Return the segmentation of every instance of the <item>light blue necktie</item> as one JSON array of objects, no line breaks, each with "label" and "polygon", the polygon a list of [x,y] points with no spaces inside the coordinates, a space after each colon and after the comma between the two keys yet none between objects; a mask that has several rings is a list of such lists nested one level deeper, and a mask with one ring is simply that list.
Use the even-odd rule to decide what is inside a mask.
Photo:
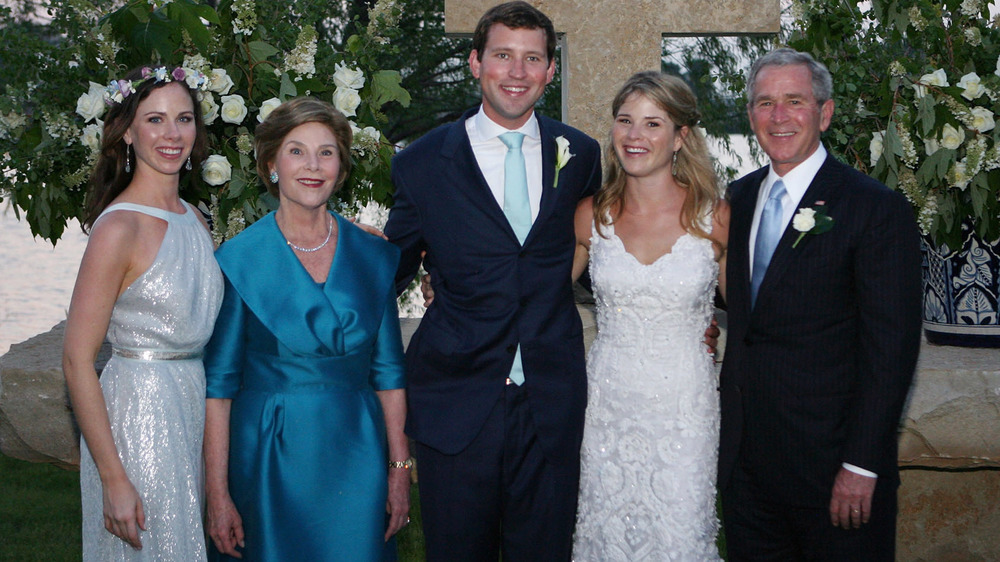
[{"label": "light blue necktie", "polygon": [[755,303],[758,292],[776,247],[783,233],[783,220],[782,197],[787,193],[783,181],[779,179],[773,185],[760,217],[755,244],[751,285],[751,308]]},{"label": "light blue necktie", "polygon": [[524,158],[521,148],[524,134],[515,132],[509,132],[499,135],[500,140],[508,147],[504,163],[504,213],[520,243],[524,242],[532,226],[531,211],[529,201],[526,170]]},{"label": "light blue necktie", "polygon": [[[531,211],[529,202],[525,162],[521,148],[524,134],[515,132],[509,132],[499,135],[500,140],[508,147],[504,164],[504,200],[503,211],[519,241],[522,245],[531,228]],[[519,343],[518,344],[509,378],[514,384],[521,385],[525,381]]]}]

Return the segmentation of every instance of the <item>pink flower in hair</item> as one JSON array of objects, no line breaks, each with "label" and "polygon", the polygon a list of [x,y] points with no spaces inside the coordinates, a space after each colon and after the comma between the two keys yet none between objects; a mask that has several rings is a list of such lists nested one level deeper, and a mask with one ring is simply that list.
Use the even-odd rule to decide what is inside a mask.
[{"label": "pink flower in hair", "polygon": [[185,72],[183,68],[178,67],[173,70],[171,74],[173,79],[179,81],[183,81],[185,78]]}]

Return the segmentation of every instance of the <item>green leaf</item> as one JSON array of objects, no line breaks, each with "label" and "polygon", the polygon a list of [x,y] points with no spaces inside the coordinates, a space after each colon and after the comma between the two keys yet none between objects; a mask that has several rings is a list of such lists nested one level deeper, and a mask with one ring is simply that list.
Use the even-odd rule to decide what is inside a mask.
[{"label": "green leaf", "polygon": [[[170,19],[178,22],[180,27],[186,31],[200,52],[208,52],[212,36],[209,30],[201,20],[202,16],[195,8],[199,6],[184,2],[175,1],[164,6],[164,11]],[[209,9],[208,11],[215,15],[214,10]]]},{"label": "green leaf", "polygon": [[298,91],[295,85],[292,81],[287,73],[282,73],[281,78],[279,94],[278,96],[280,100],[285,101],[286,99],[295,97],[298,95]]},{"label": "green leaf", "polygon": [[250,51],[252,59],[255,61],[259,61],[266,60],[280,52],[279,50],[268,43],[261,41],[250,41],[247,46]]},{"label": "green leaf", "polygon": [[404,107],[409,107],[411,99],[410,94],[401,86],[402,76],[398,71],[392,70],[381,70],[374,73],[372,77],[372,105],[380,109],[382,106],[391,101],[397,101]]},{"label": "green leaf", "polygon": [[933,96],[928,94],[919,100],[918,107],[918,118],[922,127],[922,134],[921,136],[925,138],[931,136],[933,130],[935,125],[935,109],[936,105]]}]

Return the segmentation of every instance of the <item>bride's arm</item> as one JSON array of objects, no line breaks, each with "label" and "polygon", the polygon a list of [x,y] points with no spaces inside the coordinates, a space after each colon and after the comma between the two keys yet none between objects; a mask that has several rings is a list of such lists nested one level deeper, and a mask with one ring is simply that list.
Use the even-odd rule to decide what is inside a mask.
[{"label": "bride's arm", "polygon": [[590,240],[593,218],[593,197],[588,197],[580,201],[575,213],[574,226],[576,237],[576,243],[573,260],[572,271],[572,280],[575,282],[580,277],[587,266],[589,259],[589,252]]},{"label": "bride's arm", "polygon": [[719,253],[717,260],[719,265],[718,282],[719,290],[724,300],[726,299],[726,264],[728,252],[728,239],[730,216],[730,208],[728,204],[725,200],[720,200],[716,206],[715,212],[713,214],[713,226],[711,238],[719,247]]}]

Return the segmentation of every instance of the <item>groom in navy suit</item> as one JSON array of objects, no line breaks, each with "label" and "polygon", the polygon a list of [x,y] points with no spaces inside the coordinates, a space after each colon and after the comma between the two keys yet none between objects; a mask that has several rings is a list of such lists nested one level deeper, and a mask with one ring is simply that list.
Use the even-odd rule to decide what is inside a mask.
[{"label": "groom in navy suit", "polygon": [[[476,27],[469,64],[482,89],[482,105],[467,112],[461,119],[431,131],[393,158],[395,201],[384,232],[402,250],[396,288],[403,291],[423,264],[431,276],[434,298],[406,351],[409,410],[405,432],[415,441],[428,561],[496,561],[502,548],[504,560],[570,560],[579,476],[579,454],[587,392],[581,322],[571,292],[571,267],[575,244],[573,221],[577,201],[599,189],[601,178],[599,144],[576,129],[536,114],[532,108],[553,76],[556,36],[550,19],[525,2],[509,2],[490,9]],[[568,142],[569,160],[557,157],[557,138]]]},{"label": "groom in navy suit", "polygon": [[771,164],[732,183],[728,273],[729,338],[721,378],[722,421],[719,476],[729,560],[894,561],[897,486],[897,429],[918,356],[921,305],[919,237],[912,211],[903,196],[827,155],[819,136],[829,126],[834,108],[831,77],[826,67],[804,53],[779,48],[754,63],[748,82],[748,113],[757,138]]}]

